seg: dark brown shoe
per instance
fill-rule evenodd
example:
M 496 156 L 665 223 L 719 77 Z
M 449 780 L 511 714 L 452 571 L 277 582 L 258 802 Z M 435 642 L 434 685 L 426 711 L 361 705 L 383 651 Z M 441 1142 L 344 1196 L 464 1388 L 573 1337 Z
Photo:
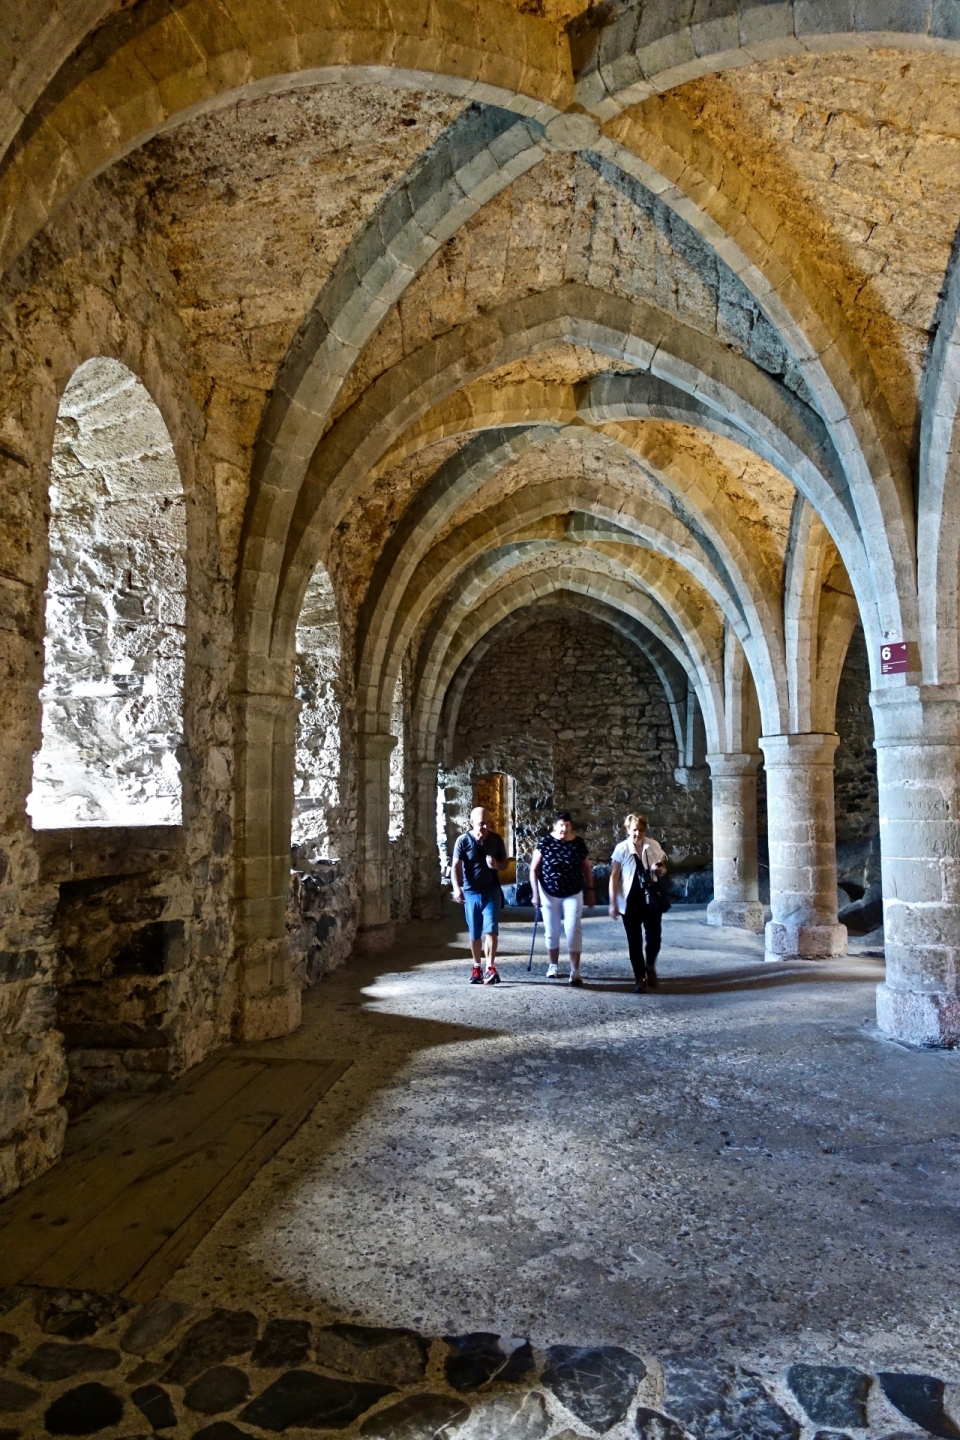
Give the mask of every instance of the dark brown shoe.
M 654 967 L 648 966 L 646 973 L 646 983 L 649 988 L 655 988 L 658 986 L 659 982 L 656 970 Z

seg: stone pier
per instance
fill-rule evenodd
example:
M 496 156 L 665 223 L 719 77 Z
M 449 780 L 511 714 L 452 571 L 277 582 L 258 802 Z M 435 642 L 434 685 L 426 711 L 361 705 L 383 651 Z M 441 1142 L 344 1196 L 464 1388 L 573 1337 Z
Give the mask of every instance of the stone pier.
M 946 686 L 877 691 L 871 697 L 876 725 L 887 980 L 877 988 L 877 1020 L 882 1031 L 897 1040 L 920 1047 L 960 1045 L 960 689 Z
M 398 737 L 383 733 L 358 735 L 360 880 L 358 947 L 361 951 L 377 951 L 389 948 L 394 942 L 394 927 L 391 920 L 390 855 L 389 829 L 390 811 L 390 758 Z
M 847 941 L 846 927 L 838 923 L 833 767 L 838 735 L 813 733 L 761 737 L 767 781 L 768 835 L 770 862 L 771 921 L 766 924 L 766 959 L 771 960 L 825 958 L 844 954 Z
M 718 753 L 707 756 L 712 778 L 713 813 L 713 856 L 714 898 L 708 906 L 707 918 L 710 925 L 736 927 L 759 933 L 764 930 L 764 912 L 759 900 L 757 836 L 757 772 L 761 758 L 760 754 L 740 753 L 726 754 Z

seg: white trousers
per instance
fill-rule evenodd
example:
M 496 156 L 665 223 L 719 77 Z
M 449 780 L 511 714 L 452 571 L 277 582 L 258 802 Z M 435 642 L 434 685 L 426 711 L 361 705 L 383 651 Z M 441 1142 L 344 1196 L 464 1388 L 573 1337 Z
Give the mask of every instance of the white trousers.
M 581 921 L 583 906 L 583 892 L 568 897 L 555 897 L 546 893 L 541 886 L 539 891 L 547 950 L 559 949 L 561 925 L 566 938 L 568 952 L 579 954 L 582 949 L 582 930 Z

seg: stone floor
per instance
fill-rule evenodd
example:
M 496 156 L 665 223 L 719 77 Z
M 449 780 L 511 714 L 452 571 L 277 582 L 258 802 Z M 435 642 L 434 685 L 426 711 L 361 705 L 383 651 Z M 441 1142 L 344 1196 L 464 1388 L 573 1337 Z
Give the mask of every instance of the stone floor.
M 765 1440 L 960 1434 L 960 1165 L 960 1053 L 915 1053 L 880 1040 L 871 1017 L 883 961 L 867 939 L 848 959 L 821 965 L 764 966 L 757 937 L 708 929 L 700 909 L 667 916 L 659 991 L 635 996 L 618 927 L 600 916 L 586 923 L 584 988 L 544 981 L 544 954 L 527 974 L 530 921 L 518 915 L 504 926 L 500 987 L 469 987 L 465 940 L 453 921 L 409 926 L 391 956 L 357 961 L 310 992 L 300 1033 L 256 1052 L 351 1058 L 351 1067 L 148 1308 L 123 1310 L 111 1297 L 17 1291 L 0 1298 L 0 1437 L 89 1433 L 235 1440 L 238 1435 L 345 1433 L 391 1440 L 527 1440 L 604 1435 L 610 1440 Z M 91 1111 L 87 1126 L 115 1124 L 122 1104 Z

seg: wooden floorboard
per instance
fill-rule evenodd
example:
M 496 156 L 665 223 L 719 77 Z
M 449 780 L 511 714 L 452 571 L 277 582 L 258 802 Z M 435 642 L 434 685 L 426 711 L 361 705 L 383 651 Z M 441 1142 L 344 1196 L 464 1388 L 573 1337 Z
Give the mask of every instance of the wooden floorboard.
M 348 1067 L 349 1062 L 227 1055 L 206 1063 L 162 1093 L 140 1103 L 112 1133 L 86 1145 L 0 1206 L 0 1285 L 25 1284 L 118 1292 L 141 1304 L 153 1297 L 260 1169 L 293 1134 L 318 1101 Z

